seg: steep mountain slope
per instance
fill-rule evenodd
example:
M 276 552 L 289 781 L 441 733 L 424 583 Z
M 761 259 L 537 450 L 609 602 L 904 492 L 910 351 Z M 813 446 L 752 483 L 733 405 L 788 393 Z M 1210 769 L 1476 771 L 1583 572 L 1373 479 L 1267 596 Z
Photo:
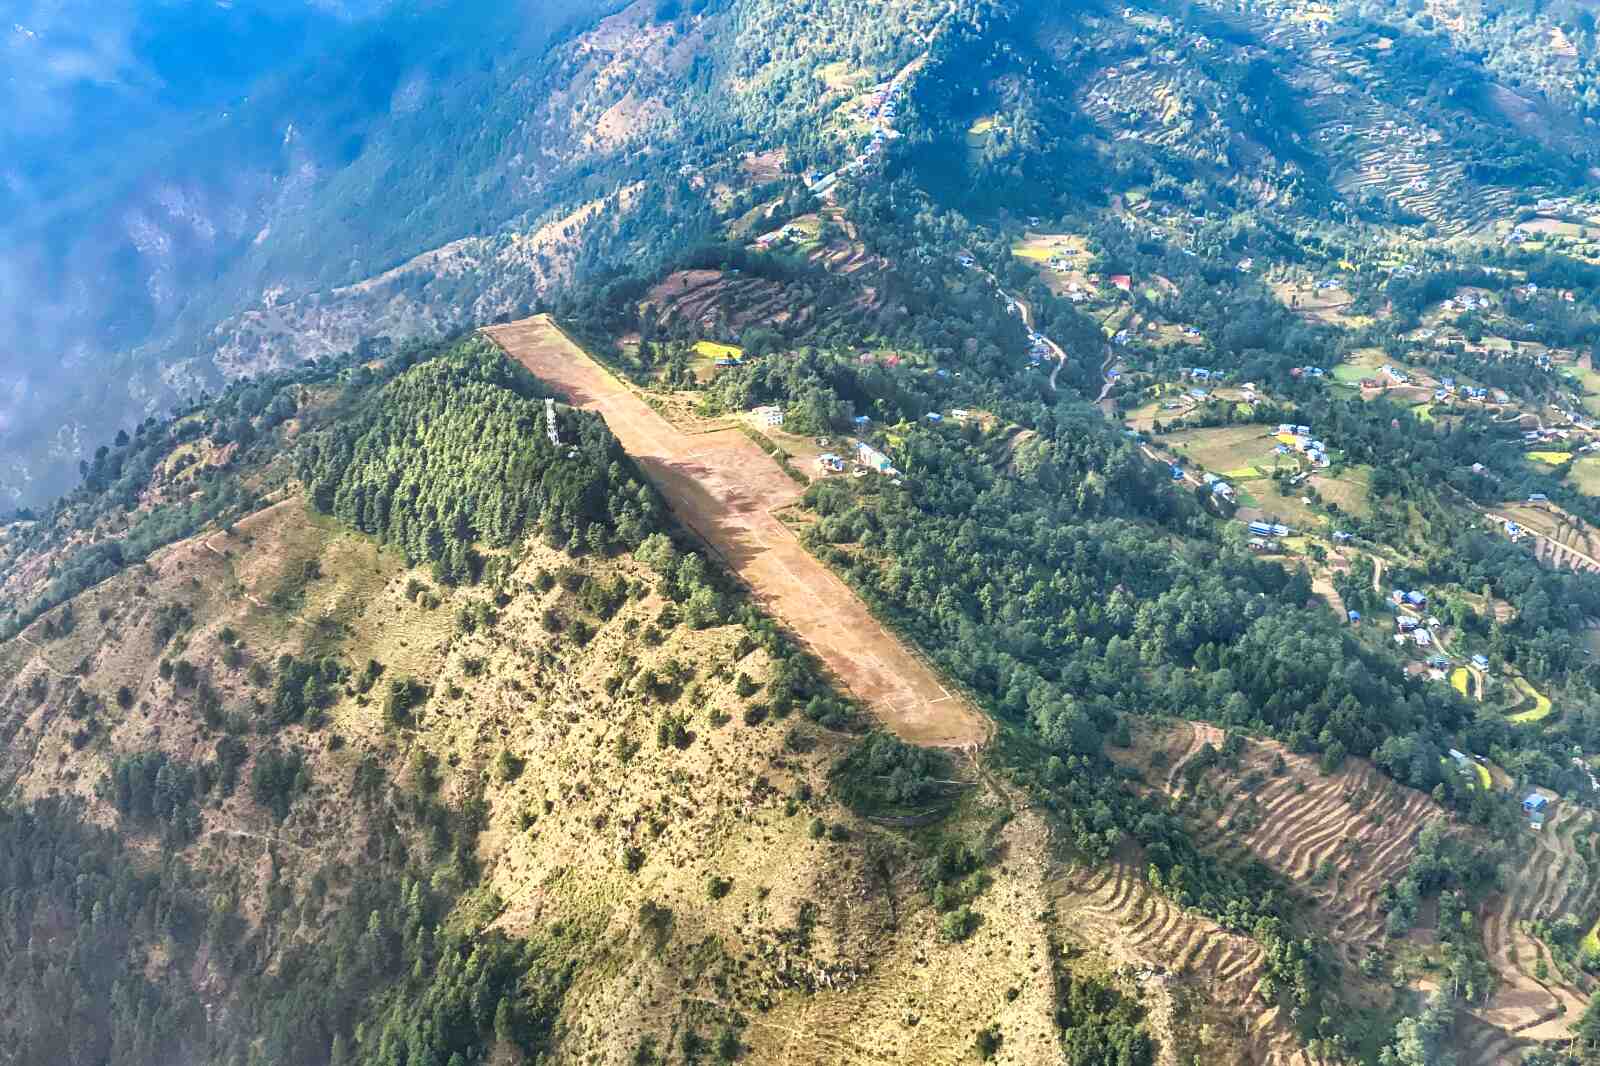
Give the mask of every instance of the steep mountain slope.
M 561 5 L 395 4 L 269 16 L 250 6 L 223 20 L 183 5 L 128 33 L 143 78 L 172 88 L 114 92 L 110 112 L 91 91 L 68 110 L 67 143 L 36 135 L 20 145 L 55 176 L 14 175 L 12 195 L 29 197 L 0 233 L 6 284 L 0 343 L 17 357 L 0 382 L 4 490 L 34 504 L 63 489 L 89 444 L 82 427 L 134 420 L 218 379 L 347 349 L 364 338 L 438 335 L 533 307 L 574 280 L 654 258 L 711 236 L 714 216 L 754 206 L 744 195 L 771 182 L 738 166 L 744 155 L 786 149 L 790 167 L 826 170 L 847 157 L 863 130 L 854 90 L 921 57 L 959 57 L 949 87 L 930 79 L 914 112 L 921 176 L 952 188 L 1054 190 L 1045 198 L 1067 203 L 1123 173 L 1188 187 L 1228 185 L 1230 201 L 1329 218 L 1428 221 L 1443 235 L 1480 227 L 1528 193 L 1561 192 L 1597 163 L 1582 115 L 1594 91 L 1581 59 L 1595 47 L 1581 16 L 1501 11 L 1494 32 L 1535 40 L 1548 102 L 1528 98 L 1504 48 L 1486 66 L 1469 21 L 1439 11 L 1418 21 L 1387 10 L 1331 17 L 1313 4 L 1169 12 L 1076 3 L 1021 5 L 902 0 L 887 14 L 855 0 L 793 8 L 760 0 L 688 4 L 575 0 Z M 178 31 L 214 34 L 227 61 L 195 70 L 172 56 L 168 42 Z M 261 57 L 273 45 L 306 50 L 299 65 L 264 70 Z M 51 40 L 17 31 L 7 46 L 26 60 Z M 143 134 L 129 151 L 122 130 L 103 130 L 108 112 Z M 1004 118 L 978 139 L 967 134 L 991 114 Z
M 1514 106 L 1511 69 L 1413 17 L 1309 5 L 1145 9 L 1074 4 L 730 0 L 636 5 L 578 24 L 546 50 L 537 25 L 480 65 L 470 41 L 516 13 L 386 10 L 349 39 L 441 34 L 440 77 L 405 93 L 376 59 L 372 97 L 325 72 L 350 102 L 348 158 L 171 323 L 188 380 L 244 376 L 219 397 L 106 433 L 69 496 L 0 527 L 0 884 L 5 1056 L 143 1062 L 870 1062 L 1279 1063 L 1558 1062 L 1592 1026 L 1584 1000 L 1600 967 L 1591 843 L 1600 669 L 1584 651 L 1600 600 L 1595 574 L 1546 569 L 1508 520 L 1599 523 L 1584 406 L 1600 326 L 1583 71 L 1541 68 L 1549 124 Z M 1537 785 L 1555 805 L 1543 830 L 1518 804 Z M 554 314 L 464 331 L 545 304 Z M 394 339 L 464 329 L 447 345 Z
M 1118 959 L 1061 957 L 1061 930 L 1045 915 L 1051 829 L 1003 785 L 950 760 L 859 732 L 869 712 L 835 695 L 800 651 L 701 560 L 655 531 L 661 511 L 596 417 L 528 401 L 535 385 L 475 340 L 460 345 L 299 371 L 254 387 L 293 398 L 294 417 L 238 420 L 240 389 L 118 447 L 123 479 L 148 471 L 126 512 L 90 487 L 48 521 L 9 527 L 11 588 L 58 590 L 0 650 L 0 876 L 10 901 L 0 951 L 11 994 L 1 1012 L 8 1063 L 91 1057 L 112 1062 L 384 1062 L 397 1054 L 448 1061 L 645 1061 L 656 1055 L 799 1062 L 965 1061 L 987 1031 L 1026 1062 L 1057 1054 L 1069 1024 L 1091 1034 L 1117 1014 L 1115 1039 L 1150 1048 L 1154 1029 Z M 198 499 L 225 483 L 242 489 L 213 525 L 68 587 L 36 561 L 127 550 L 167 497 Z M 394 455 L 414 456 L 395 478 L 368 476 Z M 519 456 L 507 467 L 495 451 L 510 424 Z M 363 529 L 310 509 L 309 498 Z M 475 545 L 460 557 L 461 521 Z
M 347 348 L 369 336 L 435 336 L 533 304 L 582 264 L 595 268 L 652 255 L 702 238 L 712 204 L 740 191 L 745 182 L 681 172 L 685 166 L 718 170 L 756 137 L 811 136 L 833 91 L 811 71 L 836 62 L 845 70 L 909 50 L 852 2 L 827 5 L 800 19 L 770 4 L 628 5 L 605 0 L 576 0 L 564 5 L 397 4 L 324 38 L 305 62 L 252 80 L 248 65 L 233 73 L 234 96 L 219 117 L 213 110 L 129 158 L 112 158 L 112 178 L 52 207 L 20 212 L 2 234 L 8 284 L 0 344 L 19 355 L 3 378 L 0 445 L 12 466 L 3 483 L 12 497 L 37 502 L 63 487 L 83 448 L 81 425 L 135 419 L 218 380 Z M 907 3 L 905 16 L 914 26 L 939 19 L 946 6 Z M 62 374 L 42 350 L 68 355 L 70 367 L 116 368 L 114 373 Z

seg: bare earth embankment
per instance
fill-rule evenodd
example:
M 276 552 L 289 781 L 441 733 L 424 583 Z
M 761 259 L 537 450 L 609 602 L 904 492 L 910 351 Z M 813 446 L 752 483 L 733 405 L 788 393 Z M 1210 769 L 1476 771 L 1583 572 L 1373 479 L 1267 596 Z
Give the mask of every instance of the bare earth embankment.
M 960 696 L 947 689 L 935 671 L 872 617 L 852 591 L 800 545 L 773 513 L 796 502 L 802 490 L 758 446 L 735 430 L 692 435 L 672 425 L 624 384 L 588 357 L 546 315 L 486 329 L 484 334 L 573 405 L 602 414 L 620 442 L 661 491 L 680 522 L 702 539 L 750 586 L 759 603 L 790 627 L 856 697 L 864 700 L 883 725 L 908 742 L 957 748 L 981 744 L 989 734 L 985 717 Z

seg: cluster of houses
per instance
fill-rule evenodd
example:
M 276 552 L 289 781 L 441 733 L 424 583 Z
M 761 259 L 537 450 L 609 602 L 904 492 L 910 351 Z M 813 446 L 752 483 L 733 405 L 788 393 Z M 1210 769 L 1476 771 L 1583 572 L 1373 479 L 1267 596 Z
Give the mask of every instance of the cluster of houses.
M 845 473 L 853 460 L 856 467 L 856 476 L 865 476 L 869 473 L 877 473 L 889 477 L 898 477 L 900 473 L 886 454 L 864 441 L 855 441 L 850 459 L 833 452 L 824 453 L 816 459 L 817 466 L 823 473 Z
M 1058 274 L 1067 273 L 1072 267 L 1071 260 L 1076 257 L 1077 252 L 1071 249 L 1064 249 L 1051 256 L 1047 263 L 1048 268 L 1053 272 Z
M 792 241 L 799 242 L 807 240 L 810 236 L 808 232 L 798 225 L 790 224 L 778 230 L 759 236 L 756 242 L 757 247 L 763 250 L 768 250 L 776 245 L 785 241 Z
M 1569 411 L 1562 411 L 1563 416 L 1567 418 L 1573 427 L 1580 430 L 1589 431 L 1594 430 L 1596 425 L 1595 420 L 1587 415 Z M 1593 445 L 1587 446 L 1585 450 L 1592 449 Z
M 1313 437 L 1309 426 L 1284 423 L 1277 426 L 1276 437 L 1279 443 L 1274 450 L 1277 455 L 1288 455 L 1292 449 L 1304 455 L 1306 459 L 1319 468 L 1324 468 L 1330 465 L 1331 461 L 1327 453 L 1327 445 L 1322 441 Z
M 1325 368 L 1307 365 L 1308 366 L 1297 367 L 1291 368 L 1290 373 L 1291 377 L 1296 378 L 1303 378 L 1320 379 L 1326 377 L 1328 372 Z
M 1235 490 L 1225 481 L 1213 473 L 1204 473 L 1203 482 L 1211 491 L 1215 497 L 1229 503 L 1236 502 Z
M 1029 341 L 1029 357 L 1031 362 L 1037 363 L 1046 359 L 1052 355 L 1052 351 L 1048 341 L 1043 335 L 1030 327 L 1028 331 Z
M 1418 648 L 1430 648 L 1435 644 L 1434 630 L 1438 628 L 1439 622 L 1437 618 L 1431 616 L 1425 620 L 1401 614 L 1397 619 L 1397 631 L 1394 635 L 1395 643 L 1403 645 L 1408 642 L 1414 642 Z M 1443 662 L 1437 663 L 1430 660 L 1430 666 L 1441 670 L 1449 665 L 1448 658 L 1441 656 L 1435 656 Z
M 1445 309 L 1464 313 L 1488 308 L 1490 304 L 1488 297 L 1476 293 L 1468 292 L 1456 297 L 1446 300 L 1443 305 Z
M 858 173 L 864 171 L 882 151 L 888 140 L 899 135 L 892 127 L 898 113 L 899 99 L 903 86 L 896 80 L 876 86 L 866 100 L 866 116 L 874 125 L 869 145 L 839 171 L 824 175 L 816 172 L 805 174 L 805 184 L 814 195 L 822 196 L 837 184 L 841 173 Z
M 1470 400 L 1487 401 L 1491 391 L 1483 387 L 1459 386 L 1453 377 L 1446 376 L 1441 378 L 1433 394 L 1433 399 L 1437 402 L 1441 402 L 1458 395 L 1463 398 Z
M 1539 285 L 1531 281 L 1513 290 L 1515 294 L 1525 299 L 1535 299 L 1542 291 Z M 1554 296 L 1565 302 L 1575 302 L 1576 298 L 1575 293 L 1571 290 L 1554 290 Z
M 1273 538 L 1290 536 L 1292 530 L 1285 525 L 1269 523 L 1259 520 L 1248 523 L 1248 531 L 1256 538 Z M 1256 547 L 1256 543 L 1252 540 L 1252 547 Z

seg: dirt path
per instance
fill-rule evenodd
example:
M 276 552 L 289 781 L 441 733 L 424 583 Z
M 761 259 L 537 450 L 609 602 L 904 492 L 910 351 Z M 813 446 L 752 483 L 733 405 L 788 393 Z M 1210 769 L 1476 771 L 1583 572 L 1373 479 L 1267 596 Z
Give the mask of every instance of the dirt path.
M 1534 540 L 1534 553 L 1537 560 L 1555 568 L 1600 572 L 1600 561 L 1588 554 L 1539 531 L 1523 526 L 1523 531 Z M 1503 525 L 1512 520 L 1506 516 L 1492 511 L 1483 511 L 1487 517 Z
M 60 670 L 47 660 L 44 647 L 25 635 L 19 633 L 15 639 L 33 649 L 38 655 L 37 662 L 48 672 L 59 678 L 67 678 L 69 674 Z
M 963 748 L 985 744 L 991 732 L 988 718 L 946 686 L 933 668 L 870 615 L 856 594 L 804 548 L 774 513 L 797 502 L 803 490 L 751 441 L 734 429 L 691 436 L 669 423 L 626 386 L 581 351 L 546 315 L 483 331 L 512 357 L 579 407 L 602 414 L 627 451 L 662 492 L 675 516 L 751 587 L 755 599 L 784 623 L 888 728 L 907 741 L 924 745 Z
M 1343 621 L 1348 620 L 1348 612 L 1343 600 L 1333 583 L 1331 573 L 1319 571 L 1312 581 L 1312 591 L 1323 597 L 1339 619 Z
M 1034 317 L 1032 308 L 1026 301 L 1007 292 L 1001 287 L 997 278 L 990 272 L 980 268 L 979 272 L 991 282 L 1003 302 L 1015 305 L 1023 323 L 1030 331 L 1034 331 Z M 1067 365 L 1068 356 L 1065 350 L 1051 338 L 1041 332 L 1037 335 L 1056 357 L 1057 362 L 1050 375 L 1049 386 L 1052 391 L 1059 391 L 1057 382 L 1060 371 Z M 1105 395 L 1104 390 L 1101 395 L 1102 400 Z

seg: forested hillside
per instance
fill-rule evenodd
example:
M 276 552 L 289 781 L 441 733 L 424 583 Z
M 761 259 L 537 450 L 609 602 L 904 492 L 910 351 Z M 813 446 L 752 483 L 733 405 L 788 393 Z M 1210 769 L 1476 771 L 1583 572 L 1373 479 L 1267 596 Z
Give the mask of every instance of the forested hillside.
M 248 386 L 108 449 L 84 487 L 50 513 L 7 527 L 8 580 L 27 605 L 0 651 L 4 672 L 0 879 L 7 905 L 0 947 L 8 1062 L 466 1062 L 582 1058 L 643 1061 L 683 1046 L 705 1061 L 768 1060 L 803 1012 L 869 969 L 891 977 L 930 961 L 948 974 L 944 1022 L 921 1033 L 856 1037 L 954 1052 L 1003 1015 L 1049 1019 L 1045 1002 L 969 996 L 955 974 L 986 953 L 1007 970 L 1054 935 L 1036 919 L 979 935 L 980 895 L 997 882 L 1021 890 L 977 845 L 1011 820 L 1002 796 L 970 797 L 947 757 L 864 732 L 864 714 L 828 688 L 812 661 L 687 542 L 674 543 L 657 497 L 595 416 L 560 408 L 552 445 L 539 386 L 481 340 L 351 358 Z M 239 502 L 135 547 L 133 518 L 195 466 L 174 461 L 197 450 L 217 459 L 203 476 Z M 1141 1013 L 1110 991 L 1077 1007 L 1083 1025 L 1135 1026 Z M 931 895 L 941 847 L 964 885 Z M 867 816 L 910 811 L 923 832 L 912 838 Z M 96 570 L 45 565 L 86 553 Z M 859 884 L 862 903 L 828 889 Z
M 7 392 L 0 428 L 78 476 L 61 497 L 5 476 L 21 506 L 0 528 L 0 939 L 0 1062 L 410 1064 L 825 1062 L 1579 1066 L 1600 1056 L 1600 704 L 1600 169 L 1593 17 L 1582 5 L 1102 4 L 1069 0 L 652 0 L 622 7 L 353 9 L 304 67 L 233 66 L 183 104 L 231 114 L 154 140 L 195 157 L 156 193 L 141 178 L 89 207 L 125 230 L 80 262 L 70 212 L 17 223 L 53 250 L 48 285 L 106 262 L 116 326 L 76 353 L 130 351 L 131 379 L 76 373 L 103 416 L 54 428 L 33 384 Z M 292 17 L 216 27 L 217 39 L 307 40 L 332 24 Z M 167 222 L 123 225 L 158 202 Z

